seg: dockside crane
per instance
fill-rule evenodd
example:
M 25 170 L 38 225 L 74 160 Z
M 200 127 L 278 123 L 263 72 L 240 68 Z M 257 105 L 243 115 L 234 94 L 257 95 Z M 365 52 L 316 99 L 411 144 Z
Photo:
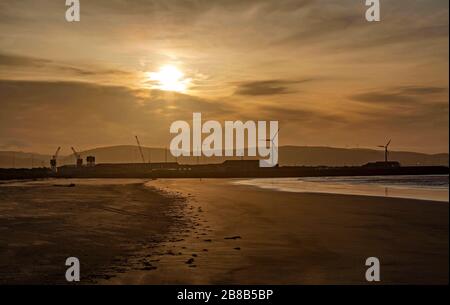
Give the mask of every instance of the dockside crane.
M 82 155 L 78 153 L 74 148 L 75 147 L 71 147 L 72 150 L 76 159 L 76 166 L 78 167 L 82 167 L 83 165 L 83 160 L 81 156 Z
M 51 169 L 53 172 L 57 172 L 57 161 L 58 155 L 61 149 L 61 147 L 58 147 L 54 155 L 53 155 L 51 160 L 50 161 Z
M 138 136 L 135 136 L 136 140 L 139 150 L 143 163 L 146 163 L 142 148 L 139 140 Z

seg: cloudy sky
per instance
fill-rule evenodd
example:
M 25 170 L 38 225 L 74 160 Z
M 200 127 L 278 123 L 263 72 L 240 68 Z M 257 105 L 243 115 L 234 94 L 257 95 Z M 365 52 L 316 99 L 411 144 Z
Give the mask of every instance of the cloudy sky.
M 168 146 L 171 138 L 169 127 L 174 120 L 189 120 L 194 112 L 202 112 L 204 119 L 227 120 L 280 120 L 280 144 L 373 148 L 392 138 L 392 149 L 435 153 L 448 151 L 448 69 L 449 41 L 448 0 L 381 0 L 381 22 L 369 23 L 364 18 L 366 8 L 361 0 L 81 0 L 81 23 L 65 22 L 65 0 L 0 0 L 0 150 L 23 150 L 50 154 L 59 146 L 83 150 L 99 146 L 134 144 L 134 135 L 138 135 L 145 146 Z M 166 67 L 176 70 L 168 73 L 169 81 L 160 81 Z

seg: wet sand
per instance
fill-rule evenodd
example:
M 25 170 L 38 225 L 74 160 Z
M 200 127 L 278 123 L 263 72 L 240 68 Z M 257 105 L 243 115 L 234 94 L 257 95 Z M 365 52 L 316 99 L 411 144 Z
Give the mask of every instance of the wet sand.
M 448 284 L 448 203 L 400 199 L 324 194 L 291 193 L 233 184 L 229 179 L 200 179 L 172 180 L 147 181 L 147 188 L 139 181 L 105 185 L 101 183 L 85 185 L 75 181 L 76 187 L 55 186 L 48 183 L 34 187 L 0 185 L 0 283 L 65 283 L 65 258 L 76 255 L 81 261 L 82 283 L 117 284 L 365 284 L 366 258 L 372 256 L 380 258 L 382 283 Z
M 141 251 L 151 252 L 161 241 L 170 239 L 172 232 L 178 232 L 185 226 L 182 214 L 184 201 L 178 198 L 162 195 L 143 186 L 142 181 L 106 181 L 91 181 L 86 184 L 79 184 L 80 181 L 53 180 L 31 183 L 18 182 L 0 185 L 0 284 L 66 284 L 65 275 L 66 270 L 65 259 L 73 256 L 79 258 L 81 265 L 81 282 L 87 284 L 109 279 L 115 275 L 135 269 L 139 270 L 147 266 L 143 266 L 136 254 Z M 71 183 L 75 183 L 75 187 L 69 187 Z
M 154 187 L 188 196 L 188 208 L 191 212 L 195 225 L 186 232 L 178 242 L 164 244 L 164 249 L 168 249 L 176 255 L 159 257 L 158 269 L 151 272 L 134 272 L 122 274 L 108 283 L 137 283 L 155 284 L 159 283 L 204 284 L 365 284 L 365 259 L 372 256 L 379 257 L 381 264 L 381 283 L 438 284 L 448 284 L 448 203 L 402 199 L 323 194 L 291 193 L 260 189 L 255 187 L 231 184 L 229 180 L 161 180 L 150 182 Z

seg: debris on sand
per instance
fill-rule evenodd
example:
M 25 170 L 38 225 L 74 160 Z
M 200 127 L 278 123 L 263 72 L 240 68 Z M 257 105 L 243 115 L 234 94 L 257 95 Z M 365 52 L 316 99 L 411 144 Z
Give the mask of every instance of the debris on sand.
M 191 264 L 195 261 L 193 260 L 195 259 L 191 258 L 190 259 L 185 262 L 185 263 L 190 265 Z
M 146 271 L 152 270 L 156 270 L 158 268 L 154 266 L 148 266 L 140 269 Z
M 71 188 L 77 186 L 73 183 L 69 184 L 58 184 L 52 185 L 55 187 L 69 187 Z
M 233 236 L 231 237 L 226 237 L 223 239 L 230 240 L 242 239 L 241 236 Z
M 93 273 L 92 278 L 98 278 L 108 280 L 114 277 L 115 276 L 104 274 L 94 274 Z

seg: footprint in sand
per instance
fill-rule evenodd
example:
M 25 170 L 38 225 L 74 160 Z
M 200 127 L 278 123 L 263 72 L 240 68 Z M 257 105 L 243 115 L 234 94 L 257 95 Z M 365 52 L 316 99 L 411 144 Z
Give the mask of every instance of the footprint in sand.
M 223 239 L 227 240 L 231 240 L 242 239 L 241 236 L 233 236 L 231 237 L 226 237 Z
M 149 266 L 147 267 L 141 268 L 141 270 L 148 271 L 152 270 L 156 270 L 158 268 L 154 266 Z
M 185 262 L 185 264 L 189 264 L 189 265 L 193 263 L 195 261 L 193 260 L 195 259 L 191 258 Z
M 151 263 L 147 262 L 143 262 L 144 267 L 139 270 L 143 270 L 147 271 L 149 270 L 153 270 L 157 269 L 157 267 L 152 265 Z

